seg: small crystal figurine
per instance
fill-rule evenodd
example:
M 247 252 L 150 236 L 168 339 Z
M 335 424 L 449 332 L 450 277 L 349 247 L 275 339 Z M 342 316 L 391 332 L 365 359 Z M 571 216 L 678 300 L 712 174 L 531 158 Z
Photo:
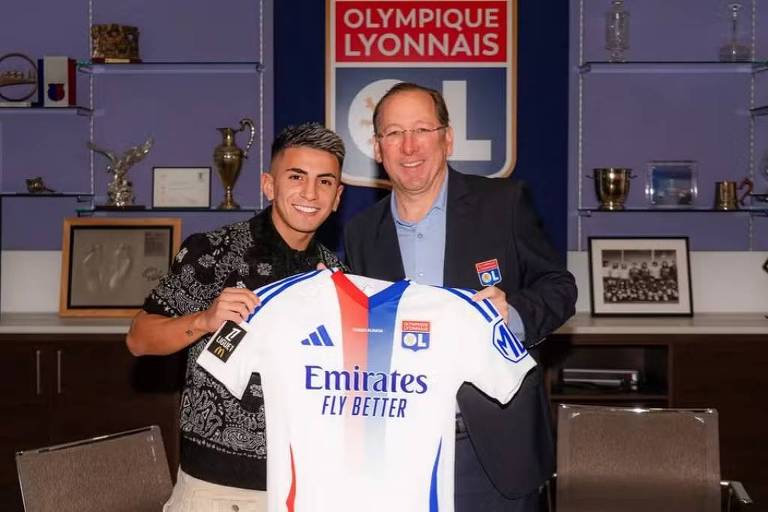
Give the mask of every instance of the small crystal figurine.
M 738 3 L 729 4 L 731 24 L 730 29 L 730 38 L 729 42 L 722 46 L 719 51 L 719 60 L 723 62 L 742 62 L 751 60 L 751 50 L 749 46 L 738 41 L 738 28 L 739 12 L 742 6 Z
M 609 58 L 609 62 L 626 62 L 626 57 L 623 53 L 629 49 L 629 12 L 625 9 L 623 0 L 613 0 L 611 9 L 606 14 L 605 48 L 610 52 Z

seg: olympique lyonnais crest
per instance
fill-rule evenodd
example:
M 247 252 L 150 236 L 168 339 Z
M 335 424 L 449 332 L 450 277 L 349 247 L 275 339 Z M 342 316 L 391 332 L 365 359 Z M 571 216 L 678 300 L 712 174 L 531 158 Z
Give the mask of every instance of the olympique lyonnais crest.
M 497 258 L 475 264 L 477 274 L 482 286 L 492 286 L 500 282 L 502 278 Z
M 326 123 L 342 137 L 347 147 L 343 178 L 346 183 L 367 186 L 388 186 L 385 172 L 374 160 L 372 115 L 375 104 L 391 86 L 402 81 L 415 82 L 441 91 L 447 103 L 454 132 L 454 150 L 449 164 L 465 173 L 494 177 L 507 176 L 512 172 L 516 157 L 516 86 L 517 0 L 327 0 L 326 93 Z
M 401 330 L 402 334 L 401 339 L 401 344 L 403 348 L 409 349 L 415 352 L 421 350 L 428 349 L 430 342 L 430 321 L 410 321 L 402 320 Z

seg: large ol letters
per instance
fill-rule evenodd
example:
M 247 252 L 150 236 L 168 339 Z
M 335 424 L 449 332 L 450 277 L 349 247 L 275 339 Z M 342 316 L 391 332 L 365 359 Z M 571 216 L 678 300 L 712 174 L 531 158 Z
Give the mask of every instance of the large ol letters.
M 373 159 L 373 129 L 371 117 L 375 104 L 390 87 L 401 81 L 411 81 L 440 90 L 446 99 L 454 132 L 454 150 L 450 163 L 462 172 L 490 176 L 505 176 L 512 172 L 515 163 L 516 113 L 516 51 L 515 47 L 517 20 L 516 0 L 446 0 L 424 3 L 381 0 L 328 0 L 327 72 L 326 105 L 327 124 L 341 135 L 348 147 L 343 179 L 348 183 L 369 186 L 386 186 L 386 176 Z

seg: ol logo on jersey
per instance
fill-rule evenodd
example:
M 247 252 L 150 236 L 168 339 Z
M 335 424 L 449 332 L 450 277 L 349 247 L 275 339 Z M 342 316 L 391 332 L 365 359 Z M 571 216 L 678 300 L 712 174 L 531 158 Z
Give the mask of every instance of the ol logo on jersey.
M 493 334 L 493 345 L 504 358 L 515 363 L 524 358 L 527 354 L 525 347 L 513 333 L 509 329 L 501 319 L 494 325 Z
M 429 348 L 430 340 L 430 322 L 426 321 L 411 321 L 403 320 L 401 326 L 401 345 L 403 348 L 413 350 L 414 352 Z
M 492 286 L 500 282 L 502 279 L 497 258 L 475 264 L 477 273 L 482 286 Z

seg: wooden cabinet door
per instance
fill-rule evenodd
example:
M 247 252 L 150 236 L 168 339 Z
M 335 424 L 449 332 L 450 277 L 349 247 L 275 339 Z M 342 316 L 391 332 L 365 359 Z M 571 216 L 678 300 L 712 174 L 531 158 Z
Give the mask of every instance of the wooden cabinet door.
M 721 469 L 722 479 L 741 480 L 756 503 L 765 503 L 768 499 L 768 445 L 764 437 L 768 429 L 768 409 L 765 398 L 765 390 L 768 386 L 768 344 L 764 336 L 739 336 L 730 338 L 721 336 L 701 336 L 686 343 L 675 343 L 674 348 L 674 406 L 689 408 L 716 408 L 719 414 Z
M 183 357 L 133 357 L 126 348 L 123 336 L 101 336 L 97 339 L 87 338 L 56 344 L 53 350 L 56 379 L 51 412 L 51 436 L 55 443 L 65 442 L 157 424 L 161 428 L 170 464 L 173 469 L 178 458 L 178 404 L 182 379 Z
M 0 431 L 0 510 L 14 511 L 22 509 L 14 456 L 17 451 L 41 447 L 49 444 L 49 433 L 47 420 L 50 385 L 44 375 L 50 368 L 49 354 L 42 345 L 20 342 L 0 344 L 0 417 L 2 424 Z
M 122 338 L 103 337 L 99 340 L 83 339 L 54 345 L 52 349 L 55 365 L 54 399 L 52 406 L 52 436 L 55 443 L 72 441 L 116 432 L 137 426 L 124 412 L 124 404 L 136 395 L 132 385 L 132 374 L 135 361 L 122 342 Z

